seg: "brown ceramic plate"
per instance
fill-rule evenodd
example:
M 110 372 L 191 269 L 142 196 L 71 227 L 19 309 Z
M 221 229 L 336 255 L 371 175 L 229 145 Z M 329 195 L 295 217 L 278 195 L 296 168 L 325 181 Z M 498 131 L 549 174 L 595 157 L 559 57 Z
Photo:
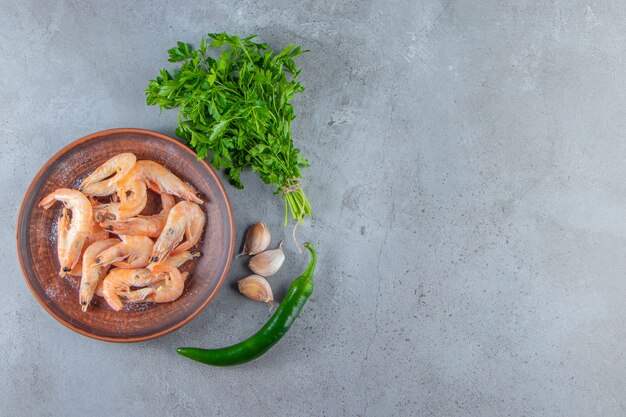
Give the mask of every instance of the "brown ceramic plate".
M 213 169 L 203 161 L 198 161 L 193 151 L 174 139 L 160 133 L 138 129 L 114 129 L 91 134 L 68 145 L 51 158 L 38 173 L 28 189 L 20 210 L 17 228 L 17 244 L 20 263 L 27 283 L 38 301 L 52 316 L 69 328 L 89 337 L 112 342 L 136 342 L 155 338 L 176 330 L 190 321 L 205 308 L 221 287 L 229 268 L 234 247 L 234 224 L 230 203 L 223 186 Z M 185 181 L 193 185 L 205 202 L 203 208 L 207 215 L 207 224 L 204 235 L 197 248 L 203 254 L 194 264 L 182 269 L 191 271 L 183 296 L 174 302 L 162 304 L 144 303 L 130 306 L 119 312 L 112 311 L 103 299 L 95 296 L 87 312 L 83 314 L 78 301 L 79 277 L 60 278 L 56 249 L 56 224 L 62 205 L 58 203 L 50 209 L 44 210 L 38 207 L 40 200 L 55 189 L 65 187 L 75 188 L 81 179 L 110 157 L 120 152 L 134 152 L 138 159 L 149 159 L 161 163 Z

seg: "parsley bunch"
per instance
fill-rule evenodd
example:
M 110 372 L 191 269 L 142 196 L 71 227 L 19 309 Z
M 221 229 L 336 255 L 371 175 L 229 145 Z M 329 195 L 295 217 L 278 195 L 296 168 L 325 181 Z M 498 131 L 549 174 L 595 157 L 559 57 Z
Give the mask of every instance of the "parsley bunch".
M 276 185 L 275 194 L 281 194 L 285 201 L 285 224 L 287 224 L 289 211 L 296 222 L 312 214 L 310 205 L 300 185 L 301 168 L 309 165 L 294 146 L 291 137 L 291 122 L 295 117 L 291 102 L 295 94 L 305 89 L 296 79 L 300 72 L 293 59 L 305 51 L 291 43 L 277 54 L 264 43 L 252 42 L 256 35 L 241 39 L 236 36 L 212 33 L 202 40 L 198 50 L 192 49 L 189 44 L 178 42 L 176 47 L 168 50 L 170 62 L 181 62 L 180 67 L 172 74 L 164 68 L 155 79 L 150 81 L 146 93 L 147 105 L 158 105 L 161 110 L 178 108 L 178 126 L 176 134 L 187 141 L 201 159 L 210 157 L 215 168 L 225 170 L 234 186 L 241 189 L 240 171 L 248 167 L 259 174 L 264 183 Z M 223 48 L 217 59 L 207 55 L 207 48 Z

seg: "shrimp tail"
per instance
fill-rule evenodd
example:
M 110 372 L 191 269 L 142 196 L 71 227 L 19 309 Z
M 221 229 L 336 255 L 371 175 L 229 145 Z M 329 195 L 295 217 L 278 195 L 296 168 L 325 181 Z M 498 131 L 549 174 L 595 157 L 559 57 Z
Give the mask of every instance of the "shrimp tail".
M 186 200 L 189 201 L 193 202 L 197 204 L 203 204 L 204 201 L 201 199 L 199 193 L 196 192 L 192 190 L 190 190 L 190 191 L 182 193 L 181 197 Z
M 110 298 L 106 298 L 107 304 L 115 311 L 119 311 L 123 308 L 123 304 L 119 298 L 115 297 L 116 298 L 111 297 Z
M 192 245 L 191 246 L 190 242 L 186 241 L 175 247 L 170 253 L 170 255 L 174 255 L 179 254 L 188 250 Z
M 55 192 L 51 193 L 45 197 L 40 201 L 39 206 L 45 209 L 47 209 L 53 206 L 56 201 L 55 197 L 53 193 Z

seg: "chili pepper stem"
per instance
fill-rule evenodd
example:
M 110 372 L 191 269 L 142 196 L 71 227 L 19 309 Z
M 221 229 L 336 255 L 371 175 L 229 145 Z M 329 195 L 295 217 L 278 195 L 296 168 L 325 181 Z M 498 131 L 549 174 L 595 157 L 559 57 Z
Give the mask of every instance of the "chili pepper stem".
M 313 277 L 313 273 L 315 269 L 316 265 L 316 253 L 315 249 L 311 243 L 307 242 L 305 244 L 304 242 L 304 247 L 308 249 L 311 254 L 311 260 L 307 268 L 302 275 L 302 276 L 306 277 L 307 280 L 311 280 L 312 282 Z

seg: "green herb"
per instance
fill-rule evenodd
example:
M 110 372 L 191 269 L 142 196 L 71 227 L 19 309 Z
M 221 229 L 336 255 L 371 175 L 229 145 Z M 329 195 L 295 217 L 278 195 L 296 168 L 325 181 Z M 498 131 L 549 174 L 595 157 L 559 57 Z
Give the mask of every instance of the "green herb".
M 266 44 L 253 42 L 255 35 L 243 38 L 220 33 L 203 38 L 198 51 L 181 42 L 168 51 L 170 62 L 181 62 L 181 66 L 172 74 L 164 68 L 155 79 L 150 81 L 146 93 L 147 105 L 158 105 L 161 110 L 178 108 L 178 126 L 176 134 L 187 141 L 201 159 L 209 157 L 216 168 L 225 170 L 234 186 L 241 188 L 240 171 L 246 167 L 258 173 L 264 183 L 276 185 L 275 193 L 282 195 L 286 202 L 285 221 L 287 225 L 289 210 L 296 222 L 312 214 L 310 205 L 300 185 L 301 169 L 309 164 L 294 147 L 291 136 L 291 122 L 295 117 L 291 102 L 295 94 L 305 89 L 296 79 L 300 72 L 293 59 L 304 51 L 292 44 L 276 54 Z M 213 58 L 207 53 L 208 48 L 223 48 L 218 58 Z

